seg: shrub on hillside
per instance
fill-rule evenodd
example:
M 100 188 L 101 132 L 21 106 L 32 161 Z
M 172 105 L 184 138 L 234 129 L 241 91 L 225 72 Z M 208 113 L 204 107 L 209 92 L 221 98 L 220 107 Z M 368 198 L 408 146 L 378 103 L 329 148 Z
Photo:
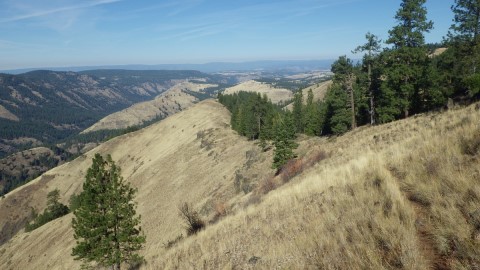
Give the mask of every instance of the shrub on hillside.
M 214 206 L 214 211 L 215 211 L 214 215 L 212 219 L 209 223 L 213 224 L 217 222 L 222 218 L 227 215 L 227 204 L 224 202 L 216 202 Z
M 190 235 L 195 234 L 201 230 L 205 227 L 205 223 L 200 217 L 198 213 L 193 207 L 193 206 L 187 203 L 183 203 L 179 208 L 179 215 L 182 219 L 185 225 L 185 227 L 187 231 L 187 235 Z
M 318 151 L 307 157 L 296 159 L 291 159 L 284 165 L 280 168 L 278 175 L 280 175 L 282 179 L 285 183 L 289 181 L 294 177 L 298 175 L 308 168 L 309 168 L 328 157 L 327 153 L 323 151 Z
M 278 185 L 277 184 L 274 177 L 268 177 L 260 184 L 259 189 L 259 193 L 262 194 L 266 194 L 273 190 L 277 188 Z

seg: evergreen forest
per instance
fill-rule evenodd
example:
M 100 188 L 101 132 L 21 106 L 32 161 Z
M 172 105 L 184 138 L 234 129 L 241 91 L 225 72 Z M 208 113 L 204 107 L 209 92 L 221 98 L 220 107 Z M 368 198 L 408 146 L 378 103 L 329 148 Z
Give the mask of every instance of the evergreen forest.
M 314 101 L 312 91 L 308 93 L 306 105 L 303 101 L 302 91 L 297 91 L 294 96 L 292 112 L 287 111 L 269 102 L 266 96 L 243 92 L 232 95 L 219 95 L 219 101 L 231 111 L 231 127 L 240 134 L 250 139 L 273 140 L 276 147 L 280 140 L 292 140 L 298 132 L 313 136 L 339 135 L 360 126 L 381 124 L 409 117 L 413 115 L 435 110 L 446 109 L 456 103 L 467 104 L 478 100 L 480 96 L 480 2 L 473 0 L 457 0 L 451 8 L 454 15 L 452 25 L 447 35 L 440 43 L 426 44 L 424 35 L 434 28 L 434 23 L 427 18 L 426 0 L 403 0 L 395 16 L 397 24 L 389 31 L 388 39 L 383 41 L 370 32 L 366 33 L 364 42 L 351 51 L 355 54 L 363 54 L 362 59 L 357 62 L 345 56 L 341 56 L 331 65 L 331 70 L 334 74 L 333 83 L 323 100 Z M 274 167 L 279 168 L 289 159 L 281 159 L 280 163 L 274 160 Z M 292 143 L 282 143 L 292 149 L 296 146 Z M 280 150 L 276 149 L 275 160 Z M 286 154 L 290 159 L 294 154 Z

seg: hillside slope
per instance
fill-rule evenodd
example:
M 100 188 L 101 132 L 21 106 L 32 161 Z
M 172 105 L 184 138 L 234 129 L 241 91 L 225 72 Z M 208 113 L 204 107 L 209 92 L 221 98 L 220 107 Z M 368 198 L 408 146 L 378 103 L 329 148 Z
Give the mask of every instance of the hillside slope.
M 71 194 L 79 191 L 84 174 L 94 153 L 111 153 L 123 170 L 123 175 L 139 189 L 137 201 L 147 239 L 146 248 L 142 252 L 146 259 L 145 269 L 425 269 L 478 268 L 480 255 L 480 105 L 438 113 L 427 114 L 379 126 L 359 128 L 342 136 L 327 138 L 300 138 L 299 156 L 306 157 L 294 166 L 304 171 L 275 190 L 263 195 L 272 188 L 270 171 L 271 153 L 260 153 L 257 146 L 236 135 L 228 126 L 228 114 L 223 107 L 212 101 L 205 101 L 146 129 L 107 142 L 81 158 L 48 172 L 44 176 L 9 194 L 0 202 L 0 223 L 7 218 L 12 224 L 27 214 L 17 210 L 37 205 L 44 208 L 46 192 L 56 187 L 60 189 L 64 203 Z M 79 265 L 69 255 L 74 242 L 70 226 L 71 214 L 28 233 L 19 232 L 0 248 L 0 269 L 70 269 Z M 193 202 L 204 218 L 209 219 L 217 202 L 227 205 L 229 215 L 194 236 L 185 239 L 168 250 L 162 245 L 184 232 L 177 213 L 177 205 L 185 201 Z M 235 192 L 234 180 L 244 178 L 259 181 L 254 191 L 247 194 Z M 277 183 L 282 179 L 274 178 Z
M 329 87 L 332 85 L 333 81 L 329 80 L 321 83 L 315 84 L 306 88 L 302 89 L 303 101 L 306 104 L 308 96 L 308 91 L 312 90 L 314 102 L 319 100 L 323 100 Z M 286 109 L 291 110 L 293 109 L 293 102 L 285 107 Z
M 200 84 L 187 81 L 183 81 L 176 84 L 152 100 L 135 104 L 125 109 L 106 116 L 82 132 L 85 133 L 105 129 L 122 129 L 133 126 L 140 125 L 145 121 L 149 121 L 159 117 L 164 118 L 187 108 L 198 102 L 198 99 L 192 95 L 187 91 L 201 92 L 204 88 L 215 87 L 218 85 L 212 84 Z
M 125 108 L 135 103 L 152 99 L 179 81 L 191 78 L 209 78 L 209 75 L 194 71 L 140 71 L 112 70 L 90 71 L 81 73 L 45 71 L 40 70 L 18 75 L 0 74 L 0 158 L 18 150 L 32 147 L 27 144 L 15 144 L 10 141 L 20 138 L 34 139 L 45 144 L 53 144 L 60 140 L 77 133 L 91 125 L 103 117 L 107 115 Z
M 177 206 L 183 202 L 190 202 L 200 209 L 203 216 L 212 216 L 215 204 L 229 201 L 238 195 L 234 182 L 236 175 L 251 179 L 255 178 L 262 179 L 272 171 L 262 169 L 269 166 L 271 161 L 270 153 L 262 153 L 256 145 L 237 135 L 229 126 L 229 113 L 223 106 L 213 101 L 207 100 L 145 129 L 110 140 L 79 158 L 49 171 L 39 178 L 7 194 L 0 202 L 0 217 L 1 239 L 5 241 L 23 226 L 33 206 L 39 213 L 45 207 L 46 193 L 55 188 L 59 188 L 62 202 L 66 204 L 71 195 L 79 192 L 87 169 L 91 164 L 91 159 L 95 153 L 110 154 L 121 168 L 123 176 L 139 189 L 137 199 L 138 203 L 138 211 L 142 216 L 142 225 L 149 243 L 146 249 L 153 255 L 147 259 L 153 261 L 156 254 L 164 249 L 162 244 L 185 232 L 177 213 Z M 69 256 L 73 242 L 72 231 L 70 227 L 71 214 L 29 233 L 20 233 L 0 248 L 0 265 L 0 269 L 24 269 L 28 268 L 45 269 L 47 265 L 62 269 L 68 269 L 80 265 Z M 18 250 L 24 250 L 29 253 L 21 254 Z M 26 260 L 24 256 L 31 258 Z
M 256 92 L 262 94 L 266 94 L 269 99 L 274 103 L 278 103 L 288 101 L 292 99 L 293 95 L 291 91 L 287 89 L 281 88 L 275 88 L 269 84 L 255 81 L 256 80 L 251 80 L 244 82 L 232 87 L 226 89 L 223 93 L 224 95 L 236 93 L 240 91 L 252 92 Z
M 0 195 L 7 193 L 18 185 L 23 184 L 28 179 L 33 179 L 40 175 L 44 172 L 64 162 L 70 155 L 58 148 L 53 148 L 54 150 L 44 147 L 36 147 L 34 148 L 15 153 L 3 159 L 0 159 Z
M 277 190 L 267 194 L 259 204 L 226 218 L 221 222 L 170 250 L 160 261 L 158 268 L 173 269 L 192 268 L 291 269 L 477 269 L 480 264 L 480 134 L 480 103 L 463 109 L 424 115 L 379 126 L 363 127 L 339 137 L 305 139 L 302 143 L 329 157 L 305 171 Z M 306 158 L 306 163 L 316 155 Z

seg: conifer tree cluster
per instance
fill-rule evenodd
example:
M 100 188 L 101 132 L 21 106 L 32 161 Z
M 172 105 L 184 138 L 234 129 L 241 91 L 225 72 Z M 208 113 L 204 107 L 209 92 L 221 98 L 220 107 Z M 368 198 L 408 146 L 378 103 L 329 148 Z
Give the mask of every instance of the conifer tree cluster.
M 308 92 L 306 104 L 303 99 L 303 92 L 299 91 L 294 95 L 292 112 L 282 110 L 269 102 L 266 96 L 243 92 L 232 95 L 219 95 L 219 99 L 232 113 L 232 128 L 250 139 L 272 140 L 275 147 L 274 168 L 279 168 L 294 156 L 292 150 L 296 147 L 293 141 L 296 133 L 303 133 L 311 136 L 336 135 L 366 124 L 380 124 L 408 117 L 415 114 L 446 107 L 448 99 L 464 102 L 469 102 L 480 98 L 480 0 L 456 0 L 452 8 L 454 16 L 450 31 L 442 44 L 425 44 L 425 36 L 435 25 L 429 20 L 425 4 L 426 0 L 402 0 L 395 17 L 397 23 L 389 32 L 386 47 L 382 49 L 382 41 L 369 31 L 366 35 L 366 42 L 354 49 L 352 53 L 364 53 L 363 60 L 356 64 L 346 56 L 341 56 L 332 64 L 333 84 L 328 90 L 323 101 L 314 101 L 312 91 Z M 441 47 L 448 48 L 441 54 L 433 54 L 434 50 Z
M 226 95 L 218 94 L 219 102 L 226 106 L 231 113 L 231 127 L 240 134 L 252 140 L 259 139 L 265 144 L 267 140 L 273 142 L 275 155 L 274 160 L 273 167 L 278 169 L 282 166 L 290 159 L 294 157 L 293 151 L 296 147 L 294 140 L 296 136 L 296 127 L 294 119 L 295 115 L 290 112 L 282 110 L 280 106 L 275 105 L 268 99 L 266 95 L 262 96 L 258 93 L 246 92 L 240 92 L 230 95 Z
M 365 124 L 380 124 L 408 117 L 415 114 L 443 108 L 447 105 L 448 99 L 464 102 L 473 101 L 480 97 L 480 75 L 477 70 L 480 63 L 480 2 L 476 0 L 456 0 L 452 8 L 454 15 L 453 24 L 447 37 L 442 44 L 425 44 L 425 36 L 433 27 L 433 22 L 427 19 L 426 0 L 402 0 L 400 7 L 395 16 L 397 23 L 389 32 L 389 37 L 386 41 L 387 48 L 381 48 L 381 40 L 369 31 L 366 35 L 366 43 L 354 49 L 352 53 L 365 53 L 361 62 L 355 63 L 345 56 L 339 57 L 333 64 L 331 69 L 334 74 L 333 84 L 328 91 L 323 103 L 319 104 L 320 135 L 340 134 Z M 439 55 L 433 54 L 434 50 L 441 47 L 447 48 L 445 52 Z M 305 134 L 313 134 L 304 130 Z
M 273 139 L 273 121 L 277 113 L 280 113 L 280 109 L 269 101 L 266 95 L 262 96 L 257 93 L 245 92 L 241 91 L 232 95 L 224 95 L 220 94 L 218 96 L 220 103 L 224 104 L 231 112 L 231 127 L 240 134 L 252 140 L 259 139 L 263 139 L 268 140 Z

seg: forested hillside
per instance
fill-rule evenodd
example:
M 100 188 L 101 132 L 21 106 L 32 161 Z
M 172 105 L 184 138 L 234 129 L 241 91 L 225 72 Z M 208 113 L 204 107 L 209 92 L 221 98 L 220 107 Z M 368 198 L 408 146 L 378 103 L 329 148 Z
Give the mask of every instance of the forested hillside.
M 467 1 L 459 1 L 451 8 L 455 15 L 454 22 L 447 36 L 441 44 L 425 44 L 425 36 L 433 27 L 433 22 L 428 20 L 424 0 L 403 1 L 395 16 L 397 23 L 389 32 L 389 37 L 384 43 L 376 36 L 368 31 L 365 43 L 353 49 L 354 53 L 363 53 L 363 60 L 357 63 L 346 56 L 341 56 L 332 64 L 333 82 L 326 92 L 324 99 L 315 101 L 312 91 L 307 91 L 306 105 L 303 91 L 299 91 L 295 94 L 291 112 L 273 110 L 274 106 L 268 102 L 267 98 L 243 93 L 232 95 L 220 95 L 219 99 L 232 113 L 232 128 L 250 139 L 262 139 L 273 140 L 276 145 L 282 125 L 287 129 L 286 134 L 291 134 L 292 125 L 296 133 L 321 136 L 339 135 L 363 125 L 382 124 L 421 113 L 451 107 L 456 103 L 467 104 L 480 99 L 480 49 L 480 17 L 476 15 L 480 9 L 479 3 L 475 5 Z
M 51 149 L 46 147 L 38 147 L 18 152 L 0 160 L 0 197 L 17 187 L 25 183 L 26 181 L 34 179 L 46 171 L 63 163 L 73 156 L 72 154 L 58 147 L 51 147 Z
M 191 78 L 208 78 L 208 75 L 195 71 L 136 71 L 114 70 L 99 70 L 80 73 L 69 72 L 35 71 L 19 75 L 0 74 L 0 157 L 4 156 L 15 151 L 37 145 L 53 143 L 79 132 L 109 114 L 127 107 L 135 103 L 152 99 L 179 81 Z

